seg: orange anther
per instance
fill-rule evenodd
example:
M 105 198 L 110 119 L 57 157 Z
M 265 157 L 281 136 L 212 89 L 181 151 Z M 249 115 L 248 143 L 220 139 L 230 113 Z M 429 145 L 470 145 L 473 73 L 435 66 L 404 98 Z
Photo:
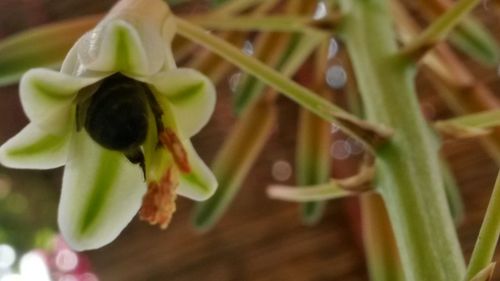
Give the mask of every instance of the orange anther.
M 169 128 L 164 128 L 159 135 L 159 139 L 161 144 L 170 151 L 180 171 L 188 174 L 191 170 L 189 163 L 187 154 L 182 144 L 177 136 L 174 131 Z
M 174 166 L 168 169 L 159 182 L 152 182 L 148 184 L 148 190 L 144 196 L 141 208 L 139 212 L 140 219 L 148 222 L 152 225 L 160 225 L 160 228 L 165 229 L 168 225 L 176 208 L 175 202 L 176 196 L 176 190 L 178 186 L 177 172 L 175 171 Z

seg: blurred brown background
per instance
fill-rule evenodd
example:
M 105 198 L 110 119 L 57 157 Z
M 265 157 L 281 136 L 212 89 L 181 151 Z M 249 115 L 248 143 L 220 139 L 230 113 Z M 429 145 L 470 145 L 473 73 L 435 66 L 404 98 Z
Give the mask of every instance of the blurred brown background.
M 174 281 L 189 280 L 223 281 L 228 280 L 312 280 L 316 281 L 339 280 L 367 280 L 362 247 L 359 242 L 357 228 L 356 203 L 353 199 L 330 202 L 323 220 L 316 226 L 306 227 L 299 221 L 298 208 L 295 204 L 270 200 L 264 195 L 267 185 L 276 181 L 272 176 L 271 170 L 274 163 L 281 160 L 293 163 L 297 107 L 286 99 L 279 99 L 280 119 L 275 132 L 260 158 L 228 212 L 217 226 L 207 234 L 198 235 L 190 223 L 192 202 L 180 198 L 178 210 L 168 230 L 161 231 L 135 219 L 117 240 L 107 247 L 88 253 L 99 278 L 104 281 L 170 280 Z M 466 215 L 464 223 L 458 228 L 464 251 L 469 255 L 472 250 L 497 171 L 496 166 L 475 140 L 445 141 L 443 152 L 450 161 L 465 200 Z M 67 18 L 105 11 L 115 1 L 0 0 L 0 38 L 34 26 Z M 229 131 L 234 120 L 231 107 L 231 96 L 227 83 L 219 86 L 220 92 L 216 113 L 209 125 L 193 140 L 203 158 L 209 162 Z M 0 88 L 2 99 L 0 103 L 0 141 L 3 142 L 23 127 L 26 121 L 17 97 L 17 85 Z M 25 188 L 24 192 L 30 194 L 33 185 L 24 184 L 29 177 L 42 178 L 52 183 L 43 188 L 45 201 L 58 198 L 60 171 L 39 172 L 31 171 L 14 171 L 3 169 L 2 173 L 10 178 L 18 188 Z M 424 79 L 419 79 L 419 87 L 427 108 L 434 119 L 449 115 L 446 109 L 426 85 Z M 55 208 L 36 209 L 36 204 L 30 201 L 33 214 L 31 220 L 52 225 L 56 216 Z M 37 219 L 42 213 L 52 221 L 44 222 Z M 499 88 L 499 81 L 491 79 L 490 85 Z M 342 167 L 348 160 L 336 162 L 336 167 Z M 488 70 L 488 77 L 492 77 L 495 70 Z M 293 176 L 286 183 L 293 184 Z M 500 280 L 500 274 L 496 274 L 495 280 Z

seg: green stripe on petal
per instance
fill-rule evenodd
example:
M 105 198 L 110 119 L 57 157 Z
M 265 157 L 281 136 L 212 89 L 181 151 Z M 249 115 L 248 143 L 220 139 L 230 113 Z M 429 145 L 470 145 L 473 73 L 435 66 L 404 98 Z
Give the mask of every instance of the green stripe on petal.
M 98 31 L 93 33 L 91 38 L 102 38 L 96 40 L 97 43 L 103 43 L 103 45 L 95 44 L 89 44 L 90 51 L 103 50 L 104 55 L 93 56 L 98 60 L 105 58 L 105 53 L 110 50 L 109 46 L 118 46 L 113 44 L 114 39 L 113 30 L 115 27 L 120 26 L 117 30 L 119 34 L 126 44 L 129 51 L 126 57 L 129 61 L 137 63 L 130 65 L 132 69 L 122 69 L 123 72 L 140 76 L 149 76 L 159 72 L 163 69 L 169 69 L 175 66 L 170 48 L 170 44 L 176 31 L 176 24 L 173 16 L 167 4 L 162 0 L 129 0 L 125 1 L 120 1 L 113 7 L 100 26 L 105 32 Z M 119 53 L 119 49 L 115 49 Z
M 85 132 L 76 134 L 71 149 L 71 159 L 66 166 L 63 179 L 63 184 L 58 217 L 60 229 L 65 239 L 73 249 L 78 250 L 94 249 L 105 245 L 114 240 L 130 221 L 140 208 L 142 195 L 146 192 L 146 186 L 139 166 L 132 164 L 120 153 L 104 149 L 92 141 Z
M 169 96 L 169 100 L 171 103 L 178 104 L 187 104 L 191 102 L 189 101 L 196 99 L 200 92 L 204 90 L 204 84 L 200 82 L 201 83 L 194 84 L 187 87 L 178 92 L 174 95 L 173 96 Z
M 46 69 L 32 69 L 23 76 L 20 86 L 20 96 L 22 104 L 26 114 L 31 121 L 40 127 L 54 134 L 60 134 L 66 130 L 73 119 L 71 115 L 73 111 L 73 103 L 79 90 L 98 81 L 99 77 L 93 78 L 81 78 Z
M 163 95 L 169 101 L 171 110 L 176 120 L 178 128 L 184 136 L 190 137 L 197 133 L 208 121 L 214 110 L 216 98 L 216 94 L 215 89 L 212 83 L 206 76 L 195 70 L 191 69 L 180 68 L 169 71 L 160 73 L 149 79 L 149 83 L 152 84 L 153 90 L 157 93 Z
M 162 11 L 153 11 L 151 15 L 145 15 L 140 16 L 136 13 L 130 14 L 130 8 L 125 8 L 121 11 L 117 10 L 115 15 L 113 12 L 100 23 L 96 28 L 85 35 L 76 45 L 78 57 L 85 68 L 93 71 L 106 72 L 119 71 L 126 74 L 134 76 L 149 76 L 160 71 L 165 68 L 170 68 L 172 63 L 167 61 L 167 55 L 170 51 L 169 46 L 170 35 L 164 34 L 163 25 L 167 20 L 170 14 L 164 3 L 160 3 Z
M 180 174 L 178 194 L 196 201 L 202 201 L 207 199 L 213 195 L 216 189 L 218 184 L 216 179 L 212 172 L 198 155 L 192 146 L 191 142 L 187 140 L 183 141 L 183 145 L 188 155 L 188 160 L 191 167 L 191 172 L 187 174 Z
M 78 56 L 85 68 L 94 71 L 106 72 L 119 71 L 126 73 L 140 75 L 148 75 L 148 62 L 147 57 L 139 36 L 133 26 L 125 21 L 116 19 L 104 22 L 100 24 L 93 30 L 85 35 L 84 38 L 77 43 Z
M 103 153 L 101 154 L 96 167 L 97 171 L 89 198 L 81 219 L 79 232 L 83 234 L 89 231 L 100 214 L 106 206 L 106 199 L 112 190 L 111 187 L 113 183 L 113 179 L 117 177 L 120 167 L 120 161 L 112 159 L 116 157 L 116 153 L 111 151 L 103 150 Z
M 0 163 L 5 166 L 13 168 L 24 169 L 49 169 L 61 166 L 66 162 L 68 146 L 68 133 L 56 136 L 47 133 L 43 131 L 36 125 L 31 123 L 15 136 L 0 147 Z

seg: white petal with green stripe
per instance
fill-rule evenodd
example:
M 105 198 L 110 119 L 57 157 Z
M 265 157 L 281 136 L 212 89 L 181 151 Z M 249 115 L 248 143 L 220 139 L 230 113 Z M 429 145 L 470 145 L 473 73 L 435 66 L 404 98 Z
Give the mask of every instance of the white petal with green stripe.
M 216 94 L 215 89 L 211 81 L 205 76 L 196 70 L 183 68 L 179 68 L 157 74 L 149 79 L 154 91 L 166 97 L 170 105 L 170 109 L 175 117 L 178 128 L 184 136 L 190 137 L 197 133 L 202 127 L 206 125 L 214 110 L 216 98 Z
M 83 66 L 89 70 L 102 72 L 119 71 L 126 73 L 140 75 L 146 75 L 150 74 L 146 52 L 143 47 L 139 36 L 136 30 L 128 22 L 121 20 L 115 20 L 99 24 L 96 28 L 85 35 L 78 43 L 78 56 Z M 157 59 L 163 63 L 162 56 Z
M 42 130 L 35 124 L 31 123 L 15 136 L 0 147 L 0 163 L 5 166 L 12 168 L 25 169 L 52 169 L 64 165 L 67 159 L 68 143 L 68 132 L 64 135 L 52 135 Z
M 107 244 L 114 240 L 131 220 L 140 208 L 142 197 L 146 190 L 146 185 L 139 167 L 130 163 L 121 153 L 104 149 L 91 140 L 84 131 L 75 135 L 72 141 L 71 158 L 67 164 L 64 172 L 62 192 L 59 208 L 58 220 L 60 229 L 65 239 L 73 249 L 78 250 L 94 249 Z
M 183 145 L 188 155 L 188 160 L 191 167 L 191 173 L 181 173 L 180 176 L 178 194 L 196 201 L 202 201 L 207 199 L 213 195 L 218 185 L 216 178 L 211 171 L 195 151 L 189 140 L 183 141 Z
M 30 121 L 36 124 L 41 128 L 53 134 L 64 134 L 68 129 L 73 119 L 71 116 L 74 111 L 74 102 L 79 90 L 98 81 L 99 78 L 81 78 L 72 76 L 55 71 L 44 69 L 32 69 L 25 74 L 22 78 L 20 86 L 20 97 L 23 108 Z
M 78 76 L 83 76 L 107 73 L 121 72 L 134 78 L 150 76 L 161 71 L 172 69 L 176 67 L 171 48 L 171 42 L 176 32 L 176 20 L 163 0 L 120 0 L 95 28 L 84 34 L 70 50 L 63 63 L 62 72 L 68 73 Z

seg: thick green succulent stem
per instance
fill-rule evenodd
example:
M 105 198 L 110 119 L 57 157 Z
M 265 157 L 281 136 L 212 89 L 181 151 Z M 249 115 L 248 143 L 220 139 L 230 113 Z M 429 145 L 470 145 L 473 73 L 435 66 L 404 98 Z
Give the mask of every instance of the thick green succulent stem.
M 363 98 L 364 110 L 369 121 L 380 123 L 393 127 L 396 131 L 392 139 L 377 151 L 377 186 L 385 202 L 395 234 L 406 279 L 410 281 L 432 280 L 437 281 L 461 280 L 465 273 L 465 264 L 451 216 L 447 204 L 438 158 L 438 147 L 420 111 L 414 87 L 415 69 L 412 63 L 399 56 L 394 28 L 389 11 L 389 3 L 385 0 L 342 0 L 340 2 L 345 13 L 342 34 L 352 60 L 357 81 Z

